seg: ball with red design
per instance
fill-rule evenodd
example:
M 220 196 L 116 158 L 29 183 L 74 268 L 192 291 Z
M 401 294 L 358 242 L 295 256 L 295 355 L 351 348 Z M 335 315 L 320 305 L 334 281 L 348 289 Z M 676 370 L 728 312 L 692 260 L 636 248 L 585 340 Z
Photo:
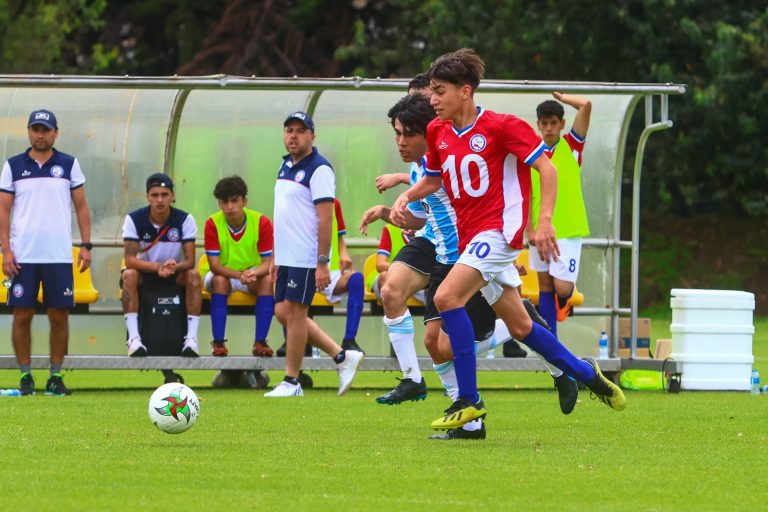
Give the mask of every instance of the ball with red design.
M 195 423 L 200 411 L 199 397 L 187 386 L 179 383 L 169 383 L 161 386 L 154 391 L 149 401 L 149 416 L 155 426 L 166 433 L 175 434 L 184 432 L 192 427 Z

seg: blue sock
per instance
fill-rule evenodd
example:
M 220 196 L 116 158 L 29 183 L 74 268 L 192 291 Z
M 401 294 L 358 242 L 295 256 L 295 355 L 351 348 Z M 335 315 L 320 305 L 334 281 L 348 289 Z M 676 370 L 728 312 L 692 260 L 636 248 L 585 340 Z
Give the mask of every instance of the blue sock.
M 590 382 L 595 376 L 594 368 L 584 361 L 579 359 L 573 354 L 548 330 L 534 322 L 532 330 L 526 338 L 521 341 L 537 352 L 549 362 L 557 367 L 570 376 L 582 382 Z
M 255 340 L 266 340 L 274 313 L 274 299 L 272 295 L 267 295 L 263 296 L 258 296 L 254 309 L 255 310 L 256 324 Z
M 440 313 L 449 336 L 450 342 L 454 357 L 454 363 L 459 389 L 459 397 L 467 399 L 474 404 L 480 399 L 477 388 L 476 363 L 476 357 L 474 353 L 474 330 L 470 319 L 464 307 L 454 308 Z
M 355 272 L 349 279 L 347 285 L 348 294 L 347 301 L 347 311 L 346 326 L 344 340 L 354 340 L 357 334 L 363 309 L 364 287 L 364 280 L 363 275 L 359 272 Z
M 225 339 L 225 334 L 227 318 L 227 295 L 223 294 L 213 293 L 210 300 L 210 310 L 212 330 L 213 339 L 217 341 L 221 341 Z
M 557 313 L 555 303 L 555 292 L 539 292 L 539 312 L 549 325 L 550 329 L 554 336 L 557 336 Z

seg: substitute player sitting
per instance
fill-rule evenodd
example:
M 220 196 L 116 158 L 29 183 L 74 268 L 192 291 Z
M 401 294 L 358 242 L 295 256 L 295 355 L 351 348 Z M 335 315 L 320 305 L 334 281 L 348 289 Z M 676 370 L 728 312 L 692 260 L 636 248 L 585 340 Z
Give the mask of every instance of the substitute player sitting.
M 266 340 L 274 312 L 274 303 L 269 268 L 272 261 L 273 239 L 272 223 L 266 216 L 255 210 L 248 208 L 247 184 L 237 175 L 223 178 L 217 182 L 213 194 L 217 200 L 220 210 L 209 217 L 205 225 L 205 250 L 209 265 L 201 269 L 203 285 L 211 294 L 210 309 L 213 339 L 211 343 L 213 356 L 225 356 L 229 353 L 225 343 L 228 297 L 234 290 L 256 296 L 255 310 L 256 326 L 252 352 L 253 356 L 272 357 L 273 353 Z

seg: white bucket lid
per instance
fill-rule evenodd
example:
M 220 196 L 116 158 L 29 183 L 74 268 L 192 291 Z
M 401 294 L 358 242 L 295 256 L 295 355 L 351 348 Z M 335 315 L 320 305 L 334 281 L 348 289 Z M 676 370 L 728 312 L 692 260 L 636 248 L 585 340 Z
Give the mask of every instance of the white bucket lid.
M 688 308 L 703 309 L 741 309 L 754 310 L 755 306 L 754 294 L 749 292 L 732 290 L 677 289 L 671 289 L 671 307 L 674 309 L 684 309 Z

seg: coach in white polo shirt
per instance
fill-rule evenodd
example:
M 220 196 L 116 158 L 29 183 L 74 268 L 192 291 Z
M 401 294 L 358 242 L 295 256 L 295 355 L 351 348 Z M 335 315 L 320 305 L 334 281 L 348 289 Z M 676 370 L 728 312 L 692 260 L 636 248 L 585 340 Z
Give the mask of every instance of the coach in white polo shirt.
M 81 273 L 91 265 L 90 218 L 84 186 L 85 178 L 76 157 L 57 151 L 53 146 L 59 132 L 55 114 L 47 110 L 36 110 L 31 113 L 28 122 L 28 135 L 31 147 L 6 161 L 0 174 L 0 241 L 3 258 L 3 273 L 11 279 L 7 304 L 13 308 L 12 340 L 21 372 L 20 389 L 22 396 L 35 394 L 34 381 L 31 374 L 31 323 L 34 315 L 39 286 L 43 284 L 43 298 L 50 324 L 50 375 L 45 388 L 45 395 L 68 395 L 72 393 L 65 387 L 60 373 L 68 342 L 68 309 L 74 307 L 74 293 L 72 263 L 71 208 L 73 203 L 82 242 L 78 264 Z
M 329 268 L 335 188 L 335 177 L 331 164 L 314 148 L 315 126 L 311 117 L 303 112 L 293 112 L 284 121 L 284 144 L 288 154 L 284 157 L 275 186 L 274 227 L 274 256 L 271 274 L 275 282 L 275 315 L 286 328 L 286 368 L 284 380 L 264 396 L 276 397 L 303 396 L 303 391 L 298 379 L 307 341 L 327 353 L 337 364 L 340 381 L 338 394 L 342 395 L 349 389 L 363 356 L 362 351 L 344 350 L 307 317 L 316 289 L 322 290 L 330 284 L 330 272 Z

